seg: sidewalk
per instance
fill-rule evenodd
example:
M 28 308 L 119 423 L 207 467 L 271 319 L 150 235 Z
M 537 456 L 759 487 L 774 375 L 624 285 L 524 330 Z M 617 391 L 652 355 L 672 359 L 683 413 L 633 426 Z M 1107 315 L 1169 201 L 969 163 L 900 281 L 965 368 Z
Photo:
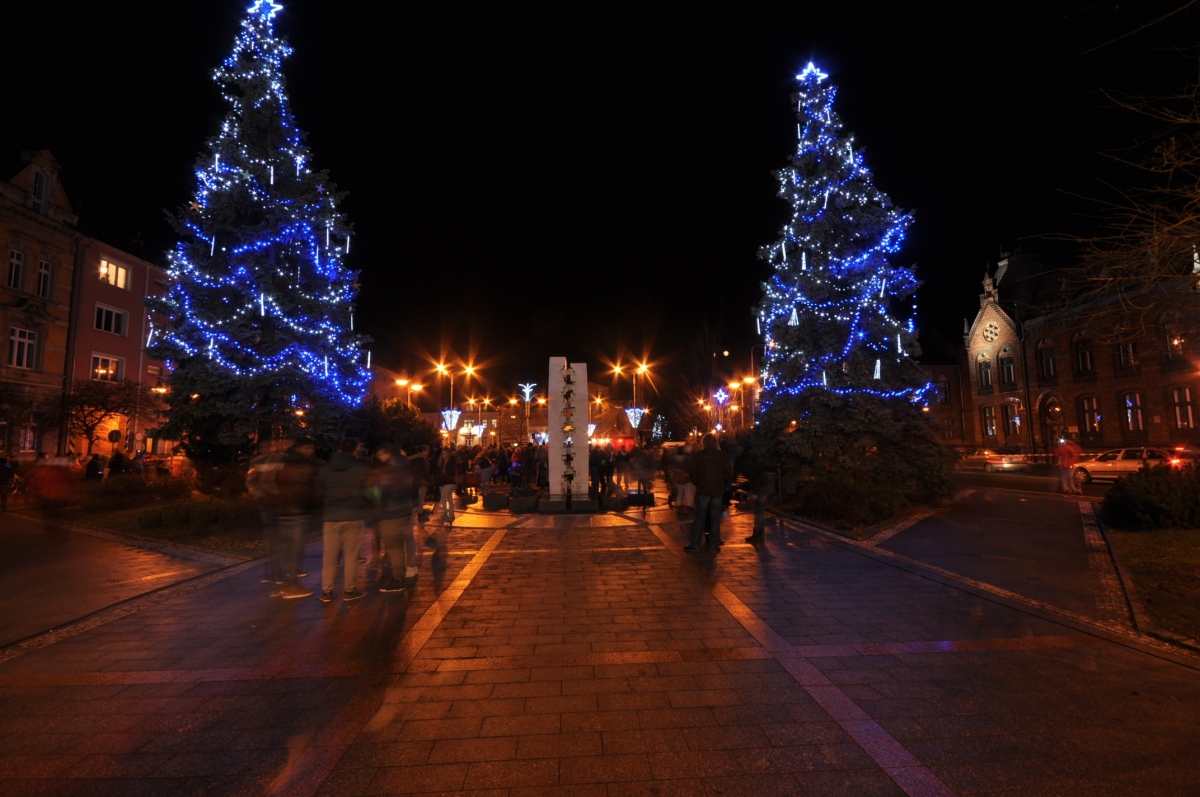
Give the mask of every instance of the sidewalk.
M 765 549 L 737 544 L 750 529 L 735 512 L 720 556 L 682 553 L 687 530 L 665 509 L 592 517 L 513 516 L 469 511 L 450 529 L 430 523 L 419 537 L 421 576 L 412 598 L 376 593 L 354 604 L 270 599 L 255 567 L 238 566 L 202 585 L 0 664 L 0 794 L 396 794 L 476 791 L 487 795 L 874 794 L 1173 795 L 1189 792 L 1200 777 L 1200 677 L 1191 669 L 941 583 L 787 525 L 769 528 Z M 320 544 L 306 549 L 306 567 L 317 579 Z

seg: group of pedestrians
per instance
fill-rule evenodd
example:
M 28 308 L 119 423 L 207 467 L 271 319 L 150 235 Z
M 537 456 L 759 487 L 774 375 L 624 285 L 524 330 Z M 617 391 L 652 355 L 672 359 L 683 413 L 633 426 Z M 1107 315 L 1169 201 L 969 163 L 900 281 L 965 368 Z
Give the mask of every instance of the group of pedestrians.
M 356 438 L 344 438 L 325 463 L 316 462 L 314 441 L 301 437 L 282 451 L 264 453 L 254 458 L 247 474 L 247 490 L 259 501 L 267 553 L 264 579 L 276 585 L 280 596 L 291 599 L 308 597 L 314 592 L 300 584 L 300 561 L 307 536 L 319 526 L 323 544 L 320 600 L 332 602 L 340 563 L 343 575 L 342 601 L 356 601 L 366 595 L 358 579 L 361 548 L 369 523 L 375 530 L 380 592 L 403 592 L 417 575 L 414 524 L 421 522 L 428 451 L 423 445 L 409 458 L 401 447 L 379 446 L 369 461 L 362 457 L 363 448 Z

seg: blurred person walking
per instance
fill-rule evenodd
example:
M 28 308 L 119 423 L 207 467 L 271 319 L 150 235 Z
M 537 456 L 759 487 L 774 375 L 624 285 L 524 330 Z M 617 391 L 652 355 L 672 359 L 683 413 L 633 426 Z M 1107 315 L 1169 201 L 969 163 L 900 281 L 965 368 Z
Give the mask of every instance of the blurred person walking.
M 684 551 L 699 551 L 706 529 L 709 537 L 708 544 L 709 553 L 717 554 L 722 543 L 720 533 L 720 522 L 723 509 L 723 499 L 726 485 L 733 478 L 733 466 L 727 455 L 720 450 L 715 434 L 706 434 L 703 439 L 703 450 L 692 458 L 688 477 L 694 486 L 696 506 L 689 544 Z
M 416 453 L 410 456 L 408 460 L 414 485 L 415 497 L 415 510 L 416 520 L 423 524 L 429 515 L 425 508 L 429 483 L 430 470 L 429 455 L 429 446 L 422 445 L 417 448 Z
M 754 522 L 752 534 L 744 540 L 752 544 L 765 543 L 765 504 L 770 482 L 766 467 L 752 442 L 743 451 L 735 463 L 735 470 L 746 478 L 746 490 L 751 497 L 754 516 Z
M 457 463 L 452 449 L 443 449 L 439 461 L 437 478 L 439 493 L 438 507 L 444 522 L 452 524 L 454 520 L 454 497 L 456 486 Z
M 398 452 L 390 445 L 380 446 L 375 455 L 375 466 L 371 469 L 369 483 L 377 492 L 376 529 L 382 542 L 390 568 L 389 576 L 380 579 L 379 592 L 404 592 L 404 580 L 416 577 L 416 548 L 413 532 L 413 505 L 415 489 L 411 466 L 403 451 Z
M 365 491 L 368 474 L 367 465 L 359 459 L 360 445 L 356 438 L 344 438 L 338 449 L 318 471 L 317 487 L 323 503 L 323 557 L 321 602 L 331 602 L 336 576 L 339 554 L 342 554 L 344 569 L 343 601 L 353 601 L 366 596 L 358 587 L 357 576 L 359 555 L 365 531 L 365 522 L 369 507 Z
M 1081 454 L 1081 447 L 1071 439 L 1067 438 L 1062 440 L 1055 448 L 1054 452 L 1059 472 L 1061 484 L 1061 489 L 1064 494 L 1070 494 L 1083 495 L 1081 486 L 1074 477 L 1075 466 L 1079 461 Z
M 0 512 L 7 512 L 8 497 L 16 478 L 15 472 L 6 458 L 0 457 Z

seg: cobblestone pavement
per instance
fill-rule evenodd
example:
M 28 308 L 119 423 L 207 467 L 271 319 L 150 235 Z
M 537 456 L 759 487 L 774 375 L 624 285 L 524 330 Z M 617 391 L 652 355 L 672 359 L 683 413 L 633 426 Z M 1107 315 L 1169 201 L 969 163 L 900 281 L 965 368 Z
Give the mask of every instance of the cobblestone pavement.
M 467 512 L 452 529 L 432 523 L 417 535 L 422 551 L 418 584 L 411 596 L 378 593 L 365 563 L 359 579 L 372 585 L 368 599 L 352 603 L 271 599 L 256 567 L 241 565 L 205 576 L 202 584 L 0 663 L 0 795 L 398 794 L 467 793 L 482 795 L 893 795 L 1173 795 L 1193 793 L 1200 778 L 1200 664 L 1121 636 L 913 565 L 889 551 L 843 542 L 791 523 L 769 527 L 765 548 L 739 544 L 748 524 L 737 512 L 725 526 L 727 544 L 718 556 L 685 553 L 686 529 L 669 510 L 589 517 L 524 516 Z M 311 583 L 319 569 L 319 543 L 306 551 Z
M 74 620 L 129 598 L 212 571 L 218 567 L 212 557 L 175 555 L 135 547 L 110 539 L 55 527 L 47 531 L 41 522 L 8 513 L 0 516 L 0 545 L 4 554 L 0 557 L 0 647 Z

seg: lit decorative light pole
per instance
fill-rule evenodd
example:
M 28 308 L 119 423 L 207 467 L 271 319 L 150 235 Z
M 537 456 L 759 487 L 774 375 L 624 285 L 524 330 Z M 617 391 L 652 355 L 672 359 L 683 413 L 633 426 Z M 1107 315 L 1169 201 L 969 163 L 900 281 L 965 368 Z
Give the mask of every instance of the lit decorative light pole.
M 527 440 L 529 435 L 530 409 L 530 403 L 532 399 L 533 391 L 537 383 L 519 383 L 524 400 L 525 408 L 525 433 Z

